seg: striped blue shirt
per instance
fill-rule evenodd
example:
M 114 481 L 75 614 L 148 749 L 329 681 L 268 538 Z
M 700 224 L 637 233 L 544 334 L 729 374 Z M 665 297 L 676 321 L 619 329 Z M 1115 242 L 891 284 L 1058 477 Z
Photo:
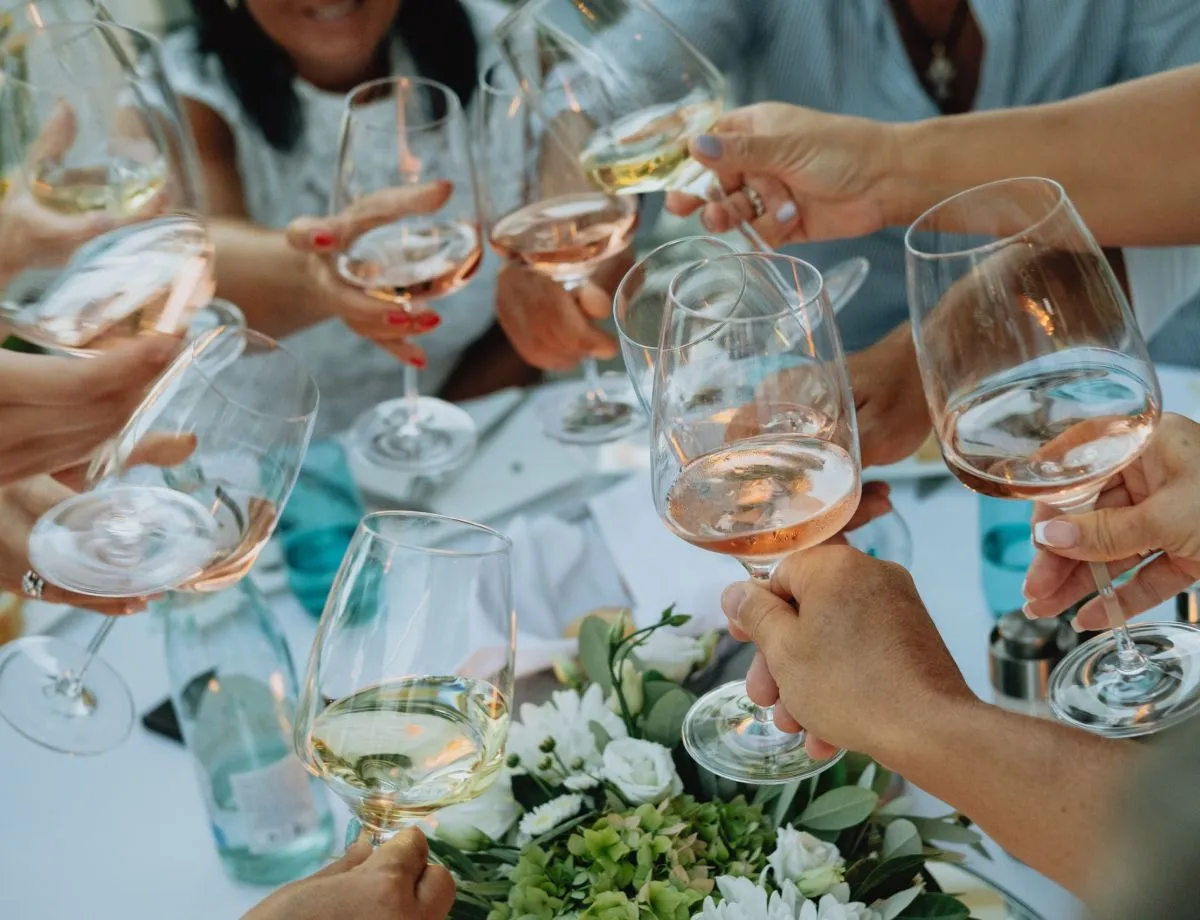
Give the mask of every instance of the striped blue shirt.
M 655 6 L 722 70 L 729 74 L 745 99 L 770 99 L 885 121 L 912 121 L 940 114 L 913 69 L 887 0 L 654 0 Z M 974 109 L 992 109 L 1053 101 L 1167 69 L 1200 61 L 1200 0 L 973 0 L 971 7 L 986 44 Z M 891 228 L 864 239 L 792 247 L 788 250 L 824 268 L 852 255 L 864 255 L 873 263 L 869 280 L 839 318 L 847 349 L 860 349 L 906 318 L 903 228 Z M 1128 259 L 1136 299 L 1157 301 L 1136 305 L 1144 326 L 1157 324 L 1165 312 L 1159 301 L 1169 295 L 1153 291 L 1155 260 Z

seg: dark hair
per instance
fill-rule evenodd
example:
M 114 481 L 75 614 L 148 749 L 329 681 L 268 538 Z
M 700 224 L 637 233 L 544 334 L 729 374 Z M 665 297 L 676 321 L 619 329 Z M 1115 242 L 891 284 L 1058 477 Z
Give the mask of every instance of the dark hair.
M 225 75 L 241 106 L 272 147 L 283 152 L 292 150 L 303 131 L 303 114 L 292 82 L 296 72 L 288 55 L 258 26 L 241 1 L 231 9 L 225 0 L 190 0 L 195 13 L 199 53 L 213 53 L 221 63 Z M 460 0 L 402 0 L 390 34 L 402 41 L 415 63 L 418 75 L 444 83 L 457 93 L 465 107 L 475 90 L 478 77 L 478 43 L 469 17 Z

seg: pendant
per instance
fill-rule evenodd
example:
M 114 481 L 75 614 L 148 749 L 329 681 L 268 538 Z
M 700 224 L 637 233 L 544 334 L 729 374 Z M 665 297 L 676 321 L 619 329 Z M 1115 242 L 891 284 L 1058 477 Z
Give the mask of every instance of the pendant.
M 935 99 L 940 103 L 944 103 L 950 100 L 954 81 L 957 75 L 957 71 L 953 63 L 947 55 L 945 45 L 940 42 L 935 42 L 932 48 L 932 59 L 925 75 L 930 85 Z

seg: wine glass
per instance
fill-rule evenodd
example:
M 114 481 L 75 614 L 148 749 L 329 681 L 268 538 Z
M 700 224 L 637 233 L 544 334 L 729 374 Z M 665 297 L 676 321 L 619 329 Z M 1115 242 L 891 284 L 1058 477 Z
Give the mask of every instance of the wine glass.
M 710 129 L 723 111 L 729 91 L 724 76 L 647 0 L 524 0 L 500 23 L 495 32 L 501 52 L 517 74 L 522 92 L 529 98 L 545 129 L 556 135 L 563 148 L 574 151 L 585 174 L 600 188 L 620 195 L 682 190 L 718 201 L 725 192 L 688 153 L 689 139 Z M 858 290 L 870 269 L 868 260 L 858 257 L 841 262 L 827 273 L 838 285 L 826 285 L 833 304 L 842 304 Z M 771 249 L 748 222 L 738 228 L 754 250 L 767 252 Z
M 363 518 L 342 563 L 319 625 L 297 709 L 294 744 L 301 761 L 346 803 L 377 846 L 407 824 L 416 823 L 438 809 L 472 799 L 490 787 L 504 761 L 513 690 L 516 626 L 511 589 L 510 540 L 495 531 L 466 521 L 420 512 L 379 512 Z
M 245 576 L 269 538 L 298 474 L 314 423 L 318 399 L 316 384 L 296 358 L 268 337 L 242 328 L 217 328 L 194 340 L 161 376 L 121 434 L 92 463 L 85 490 L 54 507 L 37 522 L 28 541 L 31 567 L 49 582 L 75 592 L 102 597 L 140 597 L 168 590 L 219 591 Z M 109 616 L 86 649 L 53 637 L 32 637 L 15 642 L 0 667 L 0 714 L 21 733 L 46 747 L 72 753 L 99 753 L 124 740 L 133 722 L 132 702 L 121 678 L 94 655 L 117 620 Z
M 1019 178 L 987 184 L 956 195 L 930 209 L 911 226 L 906 235 L 909 302 L 915 343 L 932 420 L 949 468 L 969 489 L 992 497 L 1039 501 L 1068 514 L 1092 509 L 1105 482 L 1139 456 L 1160 418 L 1161 389 L 1128 303 L 1100 249 L 1058 183 L 1041 178 Z M 1200 708 L 1200 629 L 1177 623 L 1154 623 L 1127 627 L 1106 564 L 1090 566 L 1113 630 L 1078 647 L 1054 670 L 1049 687 L 1050 705 L 1059 719 L 1110 737 L 1125 738 L 1156 732 L 1186 719 Z
M 820 274 L 805 262 L 778 254 L 740 253 L 706 259 L 681 270 L 671 283 L 654 375 L 651 421 L 652 487 L 657 511 L 671 531 L 699 548 L 735 557 L 755 580 L 767 581 L 775 565 L 789 553 L 817 545 L 840 531 L 852 516 L 860 496 L 860 462 L 854 406 L 840 340 Z M 817 774 L 841 758 L 843 751 L 819 762 L 806 754 L 803 735 L 786 734 L 773 725 L 771 709 L 754 706 L 741 680 L 715 689 L 695 703 L 684 722 L 683 741 L 694 761 L 716 774 L 746 783 L 780 783 Z
M 654 249 L 629 269 L 619 284 L 613 298 L 613 314 L 627 375 L 641 405 L 648 415 L 652 410 L 651 399 L 660 340 L 664 319 L 669 310 L 668 290 L 672 281 L 684 268 L 708 259 L 731 254 L 735 251 L 730 245 L 714 237 L 694 236 L 668 242 Z
M 482 257 L 477 183 L 463 108 L 453 90 L 432 80 L 400 77 L 370 81 L 354 89 L 346 98 L 331 207 L 334 214 L 381 190 L 449 182 L 450 195 L 437 213 L 408 215 L 375 227 L 360 235 L 337 260 L 337 271 L 344 282 L 381 301 L 381 312 L 393 305 L 407 306 L 453 293 L 465 285 L 478 268 Z M 361 416 L 351 432 L 351 444 L 367 463 L 380 468 L 430 476 L 456 469 L 472 456 L 476 438 L 475 423 L 465 411 L 445 401 L 419 395 L 417 369 L 405 365 L 405 397 L 383 403 Z
M 582 172 L 577 159 L 549 132 L 538 132 L 536 114 L 522 96 L 513 70 L 504 63 L 496 63 L 482 73 L 476 123 L 476 149 L 486 151 L 481 170 L 485 219 L 492 248 L 505 259 L 522 264 L 558 282 L 568 293 L 581 287 L 599 264 L 621 252 L 629 245 L 638 223 L 636 200 L 597 189 Z M 552 389 L 543 408 L 545 434 L 564 443 L 593 444 L 616 440 L 643 426 L 646 420 L 623 374 L 601 379 L 595 358 L 589 357 L 582 362 L 583 380 L 579 385 Z
M 4 16 L 15 20 L 0 42 L 0 182 L 0 287 L 5 293 L 0 316 L 17 336 L 50 350 L 89 357 L 139 334 L 184 332 L 206 310 L 213 291 L 212 245 L 201 217 L 205 204 L 194 145 L 177 99 L 165 79 L 159 43 L 143 33 L 105 21 L 39 23 L 44 14 L 63 16 L 56 5 L 27 4 Z M 239 315 L 218 309 L 215 321 L 226 322 Z

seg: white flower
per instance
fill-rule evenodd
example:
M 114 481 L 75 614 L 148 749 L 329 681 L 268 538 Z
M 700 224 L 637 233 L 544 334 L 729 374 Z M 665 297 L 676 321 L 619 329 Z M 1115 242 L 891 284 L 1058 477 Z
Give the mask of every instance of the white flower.
M 489 789 L 473 800 L 438 810 L 430 815 L 427 822 L 439 838 L 462 850 L 468 851 L 485 848 L 490 840 L 501 840 L 523 811 L 513 796 L 511 774 L 503 769 Z
M 522 846 L 534 838 L 552 830 L 579 813 L 584 800 L 583 795 L 571 794 L 558 797 L 533 809 L 522 817 L 518 828 L 517 843 Z
M 658 629 L 636 648 L 634 653 L 645 669 L 658 671 L 668 680 L 678 683 L 685 681 L 695 668 L 705 665 L 712 654 L 713 640 L 707 636 L 702 639 L 687 636 L 669 629 Z
M 604 778 L 615 785 L 624 797 L 633 804 L 655 803 L 682 793 L 683 784 L 675 769 L 670 749 L 651 741 L 627 738 L 620 738 L 609 743 L 602 754 Z
M 800 920 L 806 901 L 793 884 L 785 881 L 781 890 L 768 895 L 765 889 L 748 879 L 722 875 L 715 880 L 723 899 L 718 905 L 711 897 L 706 899 L 700 912 L 693 916 L 699 920 Z
M 882 920 L 882 915 L 878 912 L 859 902 L 843 903 L 831 895 L 825 895 L 819 902 L 810 900 L 805 903 L 797 915 L 796 920 Z
M 806 832 L 796 830 L 789 825 L 777 831 L 776 848 L 767 859 L 778 885 L 787 880 L 793 882 L 806 897 L 817 897 L 830 893 L 842 880 L 842 869 L 844 860 L 834 844 L 825 842 Z
M 555 690 L 550 701 L 541 705 L 523 704 L 519 710 L 519 719 L 510 726 L 507 750 L 520 758 L 520 770 L 537 775 L 554 783 L 562 783 L 566 777 L 582 773 L 598 773 L 601 763 L 601 754 L 590 726 L 592 722 L 598 723 L 611 738 L 624 738 L 628 734 L 624 722 L 608 708 L 599 685 L 591 684 L 582 695 L 574 690 Z M 547 737 L 554 740 L 554 755 L 544 754 L 539 748 Z M 549 769 L 538 769 L 548 755 L 551 759 Z M 582 767 L 574 767 L 581 761 Z
M 641 711 L 644 704 L 644 689 L 642 676 L 631 660 L 625 658 L 622 662 L 621 670 L 620 687 L 629 716 L 637 716 Z M 621 714 L 621 700 L 615 690 L 610 695 L 608 701 L 609 708 L 616 714 Z

